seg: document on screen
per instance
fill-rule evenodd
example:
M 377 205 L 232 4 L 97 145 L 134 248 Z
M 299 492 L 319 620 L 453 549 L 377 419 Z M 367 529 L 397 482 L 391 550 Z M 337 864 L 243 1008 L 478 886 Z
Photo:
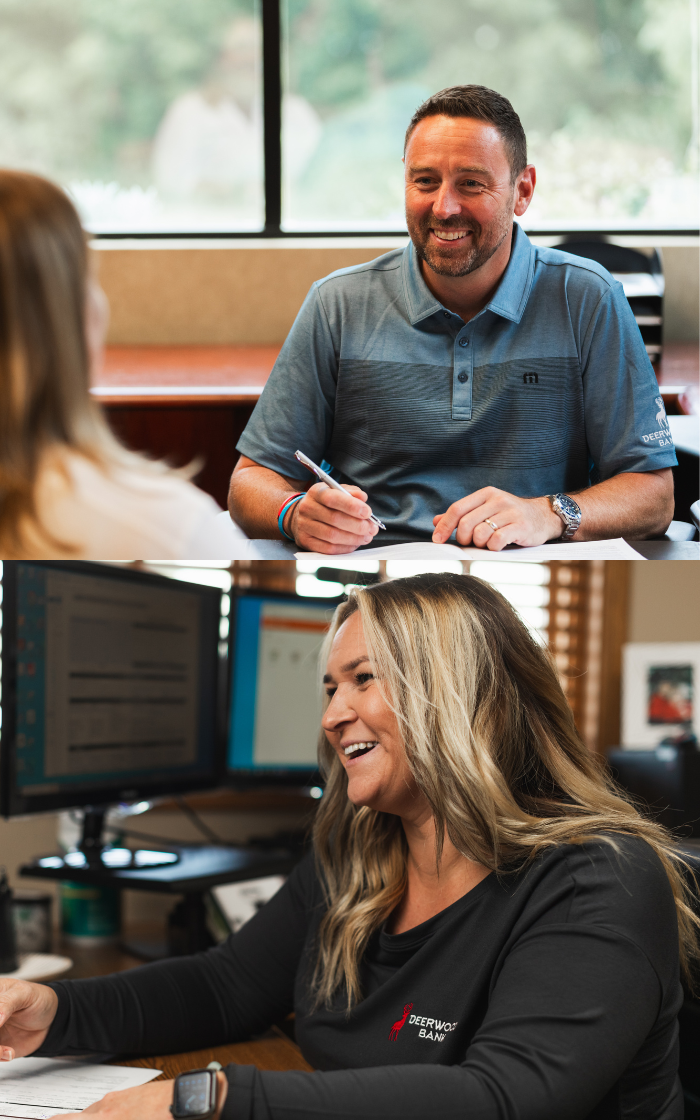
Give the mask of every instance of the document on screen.
M 83 572 L 49 569 L 46 576 L 46 644 L 44 772 L 48 784 L 84 774 L 105 775 L 131 769 L 135 771 L 195 763 L 197 754 L 199 606 L 196 594 L 184 598 L 166 587 L 105 586 Z
M 46 1120 L 51 1116 L 80 1111 L 99 1100 L 107 1093 L 145 1084 L 159 1075 L 161 1070 L 110 1065 L 101 1065 L 67 1059 L 25 1057 L 0 1065 L 0 1116 L 22 1118 L 26 1120 Z

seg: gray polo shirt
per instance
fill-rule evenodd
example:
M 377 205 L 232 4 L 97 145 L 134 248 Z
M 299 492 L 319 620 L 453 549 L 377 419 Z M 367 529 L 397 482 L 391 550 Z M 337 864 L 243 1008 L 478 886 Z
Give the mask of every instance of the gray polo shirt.
M 317 462 L 329 461 L 339 481 L 355 483 L 368 493 L 372 509 L 395 537 L 430 536 L 433 517 L 463 496 L 489 484 L 525 498 L 580 489 L 623 472 L 640 472 L 673 466 L 677 461 L 655 375 L 621 284 L 596 263 L 552 249 L 535 247 L 516 223 L 510 261 L 492 301 L 468 323 L 443 307 L 427 288 L 412 244 L 362 265 L 339 270 L 312 285 L 237 448 L 245 456 L 288 477 L 309 479 L 293 456 L 297 447 Z

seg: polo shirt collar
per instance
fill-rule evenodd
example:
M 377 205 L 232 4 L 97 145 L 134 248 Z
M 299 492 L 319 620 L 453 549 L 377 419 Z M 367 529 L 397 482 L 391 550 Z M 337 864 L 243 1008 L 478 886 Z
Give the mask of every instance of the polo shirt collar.
M 522 318 L 532 286 L 534 277 L 535 251 L 527 236 L 518 223 L 514 223 L 515 232 L 510 259 L 493 298 L 484 310 L 489 310 L 516 323 Z M 419 261 L 413 243 L 409 242 L 404 253 L 401 265 L 404 295 L 410 323 L 414 326 L 438 312 L 443 310 L 443 306 L 430 291 L 423 278 Z

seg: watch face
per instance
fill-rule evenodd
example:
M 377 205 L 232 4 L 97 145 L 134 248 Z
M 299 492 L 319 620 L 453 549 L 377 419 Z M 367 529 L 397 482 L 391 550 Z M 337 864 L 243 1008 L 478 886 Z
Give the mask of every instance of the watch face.
M 205 1117 L 210 1115 L 215 1105 L 215 1074 L 209 1071 L 199 1071 L 181 1075 L 175 1081 L 173 1104 L 173 1113 L 176 1117 L 189 1118 Z
M 573 520 L 580 518 L 580 508 L 574 500 L 565 494 L 557 495 L 558 502 L 563 512 L 564 513 Z

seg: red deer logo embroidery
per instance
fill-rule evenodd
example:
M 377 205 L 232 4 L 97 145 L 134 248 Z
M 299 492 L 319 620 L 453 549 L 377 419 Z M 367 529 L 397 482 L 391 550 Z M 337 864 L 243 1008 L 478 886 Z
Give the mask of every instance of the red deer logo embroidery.
M 393 1024 L 390 1032 L 389 1039 L 391 1041 L 396 1041 L 399 1033 L 412 1009 L 414 1003 L 410 1003 L 404 1006 L 403 1016 Z

